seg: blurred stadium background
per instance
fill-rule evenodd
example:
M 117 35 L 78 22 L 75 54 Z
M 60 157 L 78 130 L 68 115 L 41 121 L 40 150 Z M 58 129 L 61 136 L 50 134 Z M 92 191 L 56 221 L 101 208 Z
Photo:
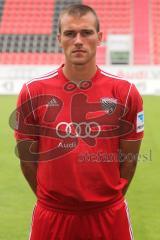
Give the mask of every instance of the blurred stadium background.
M 57 23 L 60 11 L 66 6 L 73 3 L 83 3 L 92 6 L 96 11 L 100 19 L 101 29 L 104 33 L 103 44 L 98 47 L 97 62 L 100 66 L 108 72 L 122 76 L 135 84 L 143 96 L 145 113 L 145 137 L 142 146 L 137 172 L 132 184 L 127 194 L 127 198 L 129 203 L 135 238 L 135 240 L 160 240 L 160 194 L 159 173 L 160 169 L 159 154 L 159 128 L 160 104 L 160 0 L 85 0 L 81 1 L 45 0 L 0 0 L 0 100 L 1 104 L 0 125 L 0 224 L 0 239 L 7 240 L 24 240 L 28 238 L 31 218 L 31 214 L 35 199 L 32 193 L 23 178 L 19 168 L 19 162 L 14 153 L 15 142 L 13 136 L 13 130 L 8 126 L 9 116 L 15 108 L 17 95 L 23 83 L 36 76 L 54 69 L 63 62 L 63 55 L 56 39 L 57 30 Z

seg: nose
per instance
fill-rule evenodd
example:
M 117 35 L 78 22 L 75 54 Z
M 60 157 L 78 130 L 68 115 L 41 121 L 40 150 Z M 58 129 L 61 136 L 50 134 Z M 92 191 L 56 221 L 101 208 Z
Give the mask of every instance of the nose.
M 75 45 L 82 45 L 83 44 L 81 36 L 80 32 L 79 34 L 78 32 L 75 38 Z

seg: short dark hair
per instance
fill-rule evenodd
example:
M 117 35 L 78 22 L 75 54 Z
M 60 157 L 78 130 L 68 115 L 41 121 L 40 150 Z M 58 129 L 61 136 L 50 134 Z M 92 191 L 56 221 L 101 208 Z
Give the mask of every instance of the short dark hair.
M 61 12 L 59 18 L 58 24 L 59 32 L 61 32 L 61 19 L 63 16 L 63 15 L 67 14 L 73 16 L 79 16 L 79 17 L 83 16 L 88 13 L 90 12 L 91 13 L 95 16 L 96 30 L 98 33 L 100 29 L 100 25 L 98 17 L 95 11 L 90 6 L 82 4 L 72 4 L 74 5 L 70 5 Z

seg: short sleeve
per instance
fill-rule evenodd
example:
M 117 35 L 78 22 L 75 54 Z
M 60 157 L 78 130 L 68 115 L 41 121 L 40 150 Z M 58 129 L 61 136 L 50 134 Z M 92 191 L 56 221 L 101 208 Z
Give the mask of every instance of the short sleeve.
M 32 102 L 31 95 L 29 91 L 28 87 L 25 83 L 22 88 L 18 97 L 17 103 L 16 114 L 16 119 L 15 130 L 14 134 L 16 139 L 19 140 L 28 140 L 26 139 L 33 140 L 37 140 L 38 138 L 35 133 L 36 118 L 35 115 L 33 108 Z
M 129 140 L 139 140 L 143 138 L 144 134 L 144 115 L 143 106 L 143 102 L 142 98 L 134 84 L 131 84 L 126 98 L 125 106 L 125 110 L 126 114 L 125 113 L 124 119 L 132 124 L 132 130 L 127 134 L 120 139 Z

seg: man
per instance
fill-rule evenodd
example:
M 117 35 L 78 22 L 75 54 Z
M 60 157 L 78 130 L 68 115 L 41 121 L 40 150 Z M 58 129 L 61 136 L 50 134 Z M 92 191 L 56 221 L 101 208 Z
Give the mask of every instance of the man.
M 17 121 L 16 135 L 21 166 L 24 175 L 37 198 L 37 203 L 34 210 L 30 238 L 32 240 L 53 240 L 57 239 L 70 240 L 87 239 L 95 240 L 99 239 L 114 240 L 128 240 L 133 239 L 127 205 L 124 196 L 134 175 L 143 132 L 143 117 L 142 100 L 134 85 L 113 75 L 103 72 L 96 64 L 96 51 L 102 40 L 102 33 L 99 28 L 99 22 L 96 14 L 91 7 L 79 4 L 70 6 L 60 14 L 58 40 L 64 51 L 65 63 L 55 71 L 38 78 L 32 80 L 24 85 L 18 98 Z

